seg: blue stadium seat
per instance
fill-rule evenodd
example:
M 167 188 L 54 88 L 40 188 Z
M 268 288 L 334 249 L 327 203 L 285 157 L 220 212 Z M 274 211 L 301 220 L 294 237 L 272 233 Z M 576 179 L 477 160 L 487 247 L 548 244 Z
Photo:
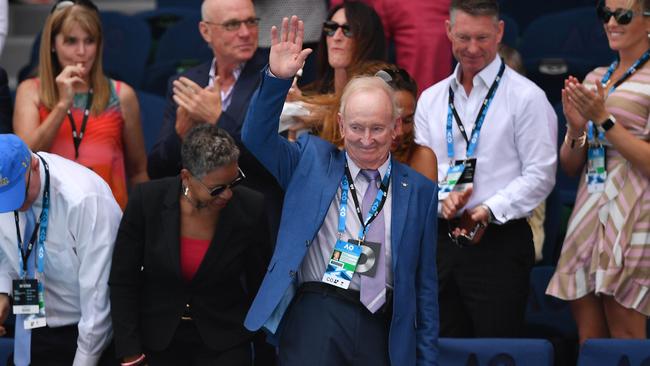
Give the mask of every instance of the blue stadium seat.
M 148 67 L 146 79 L 143 89 L 149 92 L 164 96 L 166 90 L 168 79 L 172 76 L 183 70 L 207 61 L 212 59 L 213 53 L 201 36 L 198 29 L 198 24 L 200 20 L 200 16 L 190 16 L 178 22 L 169 28 L 161 37 L 158 43 L 156 53 L 153 64 Z
M 136 93 L 137 94 L 141 113 L 141 121 L 147 154 L 150 152 L 159 135 L 163 120 L 164 111 L 166 104 L 165 98 L 138 90 Z
M 569 74 L 582 79 L 590 71 L 596 67 L 609 64 L 616 55 L 609 49 L 608 42 L 603 29 L 603 24 L 596 17 L 594 6 L 579 8 L 551 14 L 540 17 L 531 23 L 524 31 L 519 46 L 529 78 L 538 84 L 546 93 L 548 98 L 554 103 L 560 100 L 560 91 L 563 85 L 563 81 Z M 545 2 L 536 2 L 534 6 Z
M 139 88 L 142 82 L 151 42 L 150 32 L 146 23 L 140 19 L 117 12 L 100 12 L 104 39 L 103 52 L 103 65 L 105 73 L 112 78 L 123 81 L 135 88 Z M 19 74 L 19 81 L 34 75 L 38 64 L 41 33 L 35 37 L 30 56 L 30 62 L 22 68 Z
M 6 366 L 9 359 L 9 357 L 13 355 L 14 340 L 15 339 L 11 338 L 2 337 L 1 339 L 0 337 L 0 366 Z
M 500 14 L 501 20 L 503 20 L 505 24 L 504 34 L 501 43 L 506 45 L 512 48 L 517 48 L 520 34 L 520 29 L 515 19 L 505 14 Z
M 202 0 L 156 0 L 157 8 L 174 7 L 186 7 L 194 9 L 200 9 L 201 3 L 202 5 Z
M 124 81 L 135 88 L 140 88 L 151 44 L 151 37 L 149 29 L 145 22 L 135 17 L 116 12 L 101 12 L 101 17 L 104 40 L 104 52 L 103 63 L 106 74 L 115 79 Z
M 532 268 L 531 277 L 531 285 L 525 318 L 525 322 L 526 336 L 533 337 L 542 337 L 546 338 L 561 337 L 567 339 L 577 339 L 577 330 L 575 322 L 571 314 L 569 306 L 567 302 L 545 294 L 549 282 L 554 272 L 555 268 L 551 266 L 538 266 Z
M 590 339 L 585 342 L 581 349 L 578 361 L 578 366 L 608 365 L 617 366 L 650 366 L 650 340 L 633 340 L 611 339 Z
M 520 26 L 525 27 L 533 21 L 536 17 L 577 7 L 587 6 L 594 7 L 597 0 L 548 0 L 532 2 L 517 0 L 499 0 L 500 8 L 501 12 L 511 15 L 514 18 L 519 22 Z
M 200 12 L 199 7 L 193 9 L 188 7 L 166 7 L 163 8 L 140 12 L 134 15 L 137 18 L 148 24 L 150 31 L 153 43 L 156 43 L 166 31 L 169 28 L 178 22 L 186 18 L 192 17 L 196 19 L 200 17 Z M 155 55 L 155 48 L 153 53 L 151 56 Z
M 508 339 L 504 338 L 496 339 L 489 338 L 465 339 L 441 338 L 439 341 L 440 355 L 438 364 L 447 366 L 553 366 L 553 347 L 548 341 L 540 339 Z

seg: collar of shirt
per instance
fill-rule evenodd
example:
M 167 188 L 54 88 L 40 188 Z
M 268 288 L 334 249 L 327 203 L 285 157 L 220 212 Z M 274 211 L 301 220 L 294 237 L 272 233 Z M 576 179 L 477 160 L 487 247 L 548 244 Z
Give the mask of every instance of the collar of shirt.
M 232 99 L 232 93 L 234 89 L 234 86 L 242 72 L 243 68 L 244 68 L 246 63 L 244 62 L 238 65 L 233 71 L 232 74 L 236 82 L 226 91 L 220 90 L 220 92 L 222 103 L 222 111 L 225 111 L 229 106 Z M 216 58 L 213 58 L 212 65 L 209 72 L 209 81 L 208 86 L 213 87 L 216 76 L 216 68 L 217 62 Z
M 498 73 L 501 63 L 500 57 L 496 56 L 494 60 L 478 73 L 473 79 L 473 87 L 482 86 L 488 89 L 494 81 Z M 462 72 L 460 63 L 458 63 L 454 71 L 452 80 L 451 85 L 453 91 L 457 93 L 459 89 L 462 90 L 462 94 L 465 95 L 465 91 L 462 87 L 461 78 L 461 72 Z
M 361 170 L 350 157 L 346 151 L 346 158 L 351 175 L 354 182 L 356 182 L 358 177 Z M 383 179 L 384 175 L 386 174 L 391 157 L 390 153 L 386 160 L 378 169 L 380 176 L 379 180 Z

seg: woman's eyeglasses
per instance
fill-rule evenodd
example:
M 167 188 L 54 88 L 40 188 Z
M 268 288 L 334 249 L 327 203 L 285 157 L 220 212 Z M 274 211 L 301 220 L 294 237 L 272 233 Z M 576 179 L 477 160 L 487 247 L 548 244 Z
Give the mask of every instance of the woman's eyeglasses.
M 632 9 L 626 9 L 618 8 L 612 11 L 601 2 L 596 10 L 598 18 L 604 23 L 608 23 L 611 17 L 613 16 L 618 24 L 623 25 L 629 24 L 632 20 L 635 14 Z M 642 16 L 650 16 L 650 12 L 646 11 L 642 12 Z
M 233 188 L 241 183 L 245 179 L 245 175 L 242 170 L 238 167 L 238 176 L 230 182 L 231 183 L 216 186 L 212 188 L 207 187 L 201 180 L 195 177 L 194 178 L 209 192 L 210 196 L 215 197 L 219 195 L 227 189 L 229 188 Z
M 333 21 L 326 21 L 323 25 L 323 33 L 330 37 L 333 37 L 338 29 L 341 28 L 344 36 L 349 38 L 353 37 L 354 34 L 349 25 L 349 24 L 340 25 L 337 23 Z
M 99 13 L 99 9 L 97 7 L 92 1 L 86 0 L 61 0 L 56 3 L 51 10 L 50 14 L 51 14 L 57 11 L 65 9 L 74 5 L 80 5 L 95 11 L 95 12 Z

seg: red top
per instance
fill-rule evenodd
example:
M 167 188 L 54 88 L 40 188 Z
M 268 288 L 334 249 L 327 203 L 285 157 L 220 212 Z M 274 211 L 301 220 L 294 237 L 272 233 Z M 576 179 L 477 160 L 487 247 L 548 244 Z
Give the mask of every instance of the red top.
M 192 280 L 198 269 L 207 251 L 210 244 L 210 240 L 203 240 L 186 237 L 180 237 L 180 255 L 181 273 L 184 280 L 188 282 Z

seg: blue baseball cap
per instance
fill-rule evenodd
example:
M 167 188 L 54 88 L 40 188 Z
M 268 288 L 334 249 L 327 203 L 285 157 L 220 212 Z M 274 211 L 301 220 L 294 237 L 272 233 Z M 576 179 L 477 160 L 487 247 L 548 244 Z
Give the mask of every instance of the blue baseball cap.
M 26 186 L 25 175 L 30 166 L 31 158 L 31 154 L 26 144 L 20 138 L 13 134 L 0 134 L 0 213 L 10 212 L 16 210 L 22 206 L 25 200 Z

